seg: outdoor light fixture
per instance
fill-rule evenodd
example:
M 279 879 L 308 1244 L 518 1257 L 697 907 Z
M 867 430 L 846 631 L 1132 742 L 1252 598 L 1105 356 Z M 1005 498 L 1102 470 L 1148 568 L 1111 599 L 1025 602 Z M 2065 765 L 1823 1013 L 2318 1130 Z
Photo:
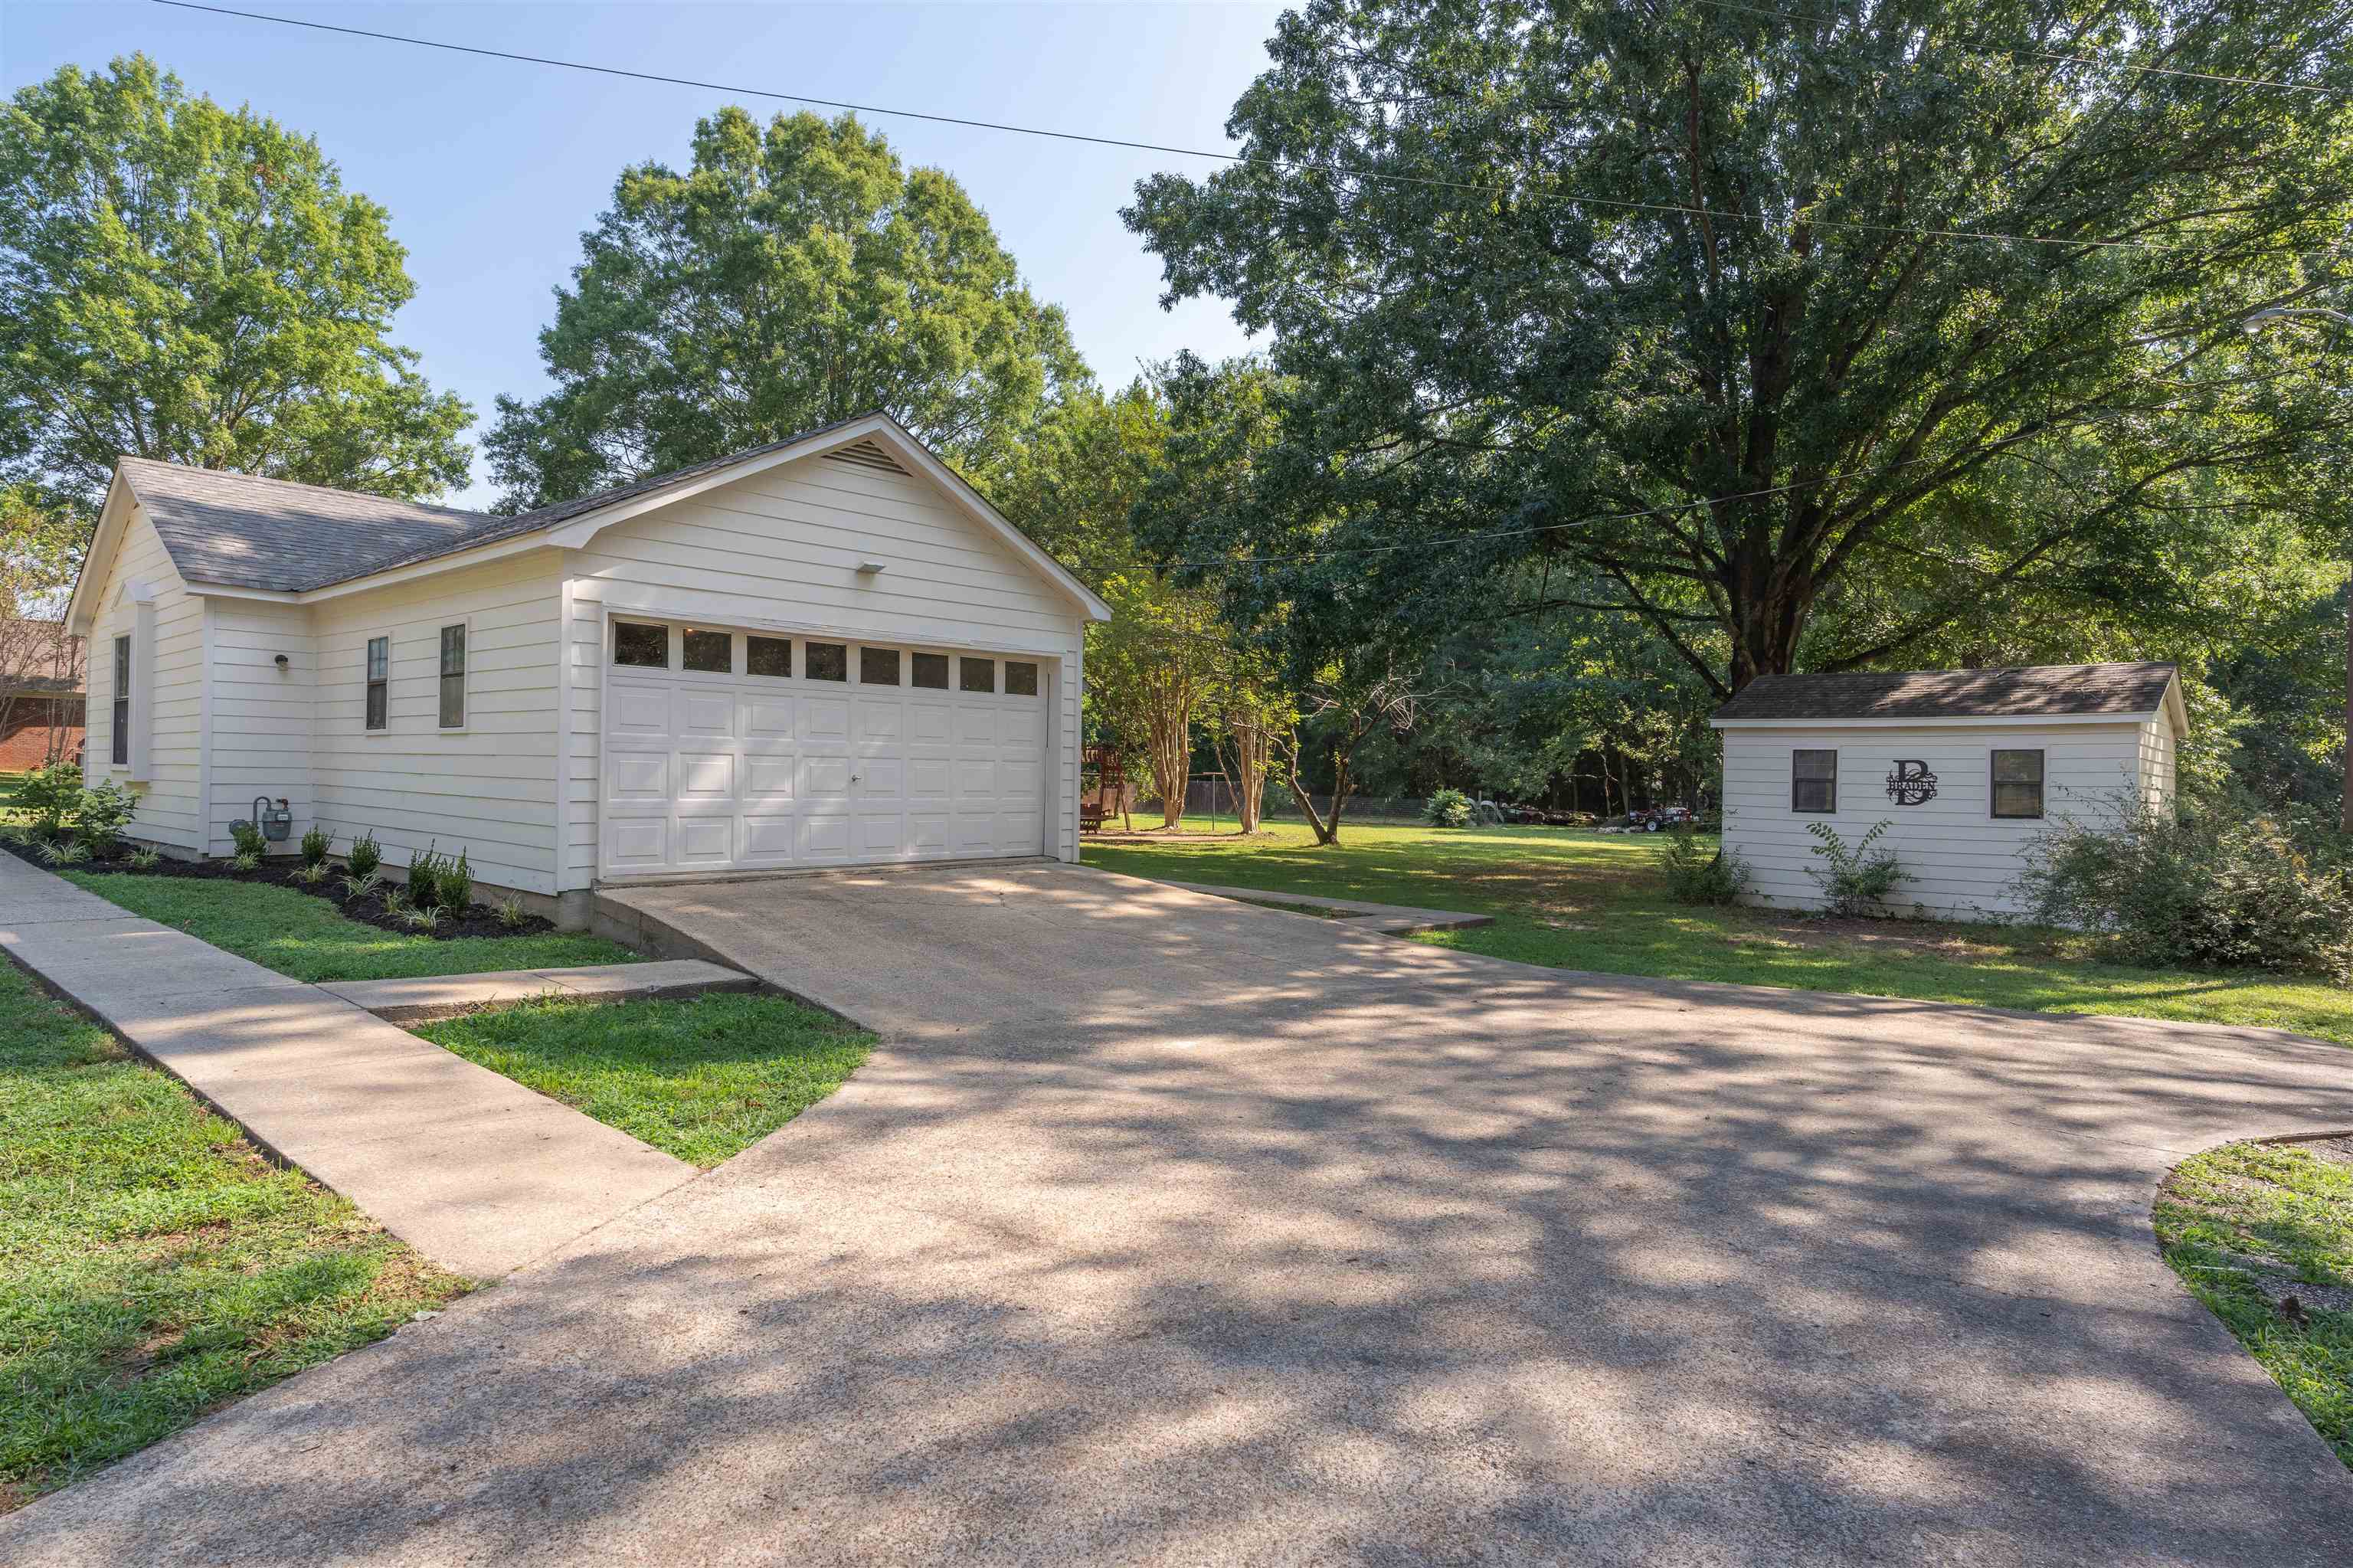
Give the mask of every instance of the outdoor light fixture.
M 855 569 L 860 576 L 877 576 L 885 570 L 884 563 L 871 560 L 859 563 Z
M 287 669 L 290 664 L 289 655 L 281 652 L 275 655 L 274 663 L 281 670 Z

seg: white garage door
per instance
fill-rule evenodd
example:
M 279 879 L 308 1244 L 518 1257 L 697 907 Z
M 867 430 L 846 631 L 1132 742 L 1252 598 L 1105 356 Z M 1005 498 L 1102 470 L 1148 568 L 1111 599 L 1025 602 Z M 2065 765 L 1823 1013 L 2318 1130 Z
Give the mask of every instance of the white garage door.
M 610 876 L 1029 855 L 1041 853 L 1048 676 L 1041 661 L 617 619 L 612 626 L 601 775 L 601 871 Z

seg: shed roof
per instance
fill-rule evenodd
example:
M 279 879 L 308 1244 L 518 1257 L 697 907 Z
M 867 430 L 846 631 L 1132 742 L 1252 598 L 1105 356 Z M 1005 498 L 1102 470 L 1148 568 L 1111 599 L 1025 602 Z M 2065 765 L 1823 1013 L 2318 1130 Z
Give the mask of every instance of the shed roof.
M 1768 675 L 1757 677 L 1715 712 L 1717 721 L 1799 721 L 1836 719 L 1915 719 L 2087 716 L 2144 715 L 2160 710 L 2178 670 L 2171 662 L 2144 662 L 1922 672 Z

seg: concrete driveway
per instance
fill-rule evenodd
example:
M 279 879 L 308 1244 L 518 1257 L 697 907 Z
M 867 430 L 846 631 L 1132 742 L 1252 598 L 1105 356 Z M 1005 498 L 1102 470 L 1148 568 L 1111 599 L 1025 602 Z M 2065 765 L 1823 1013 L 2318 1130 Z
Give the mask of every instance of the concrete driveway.
M 2156 1257 L 2146 1224 L 2152 1184 L 2179 1156 L 2239 1135 L 2353 1127 L 2353 1054 L 2274 1035 L 1537 971 L 1090 872 L 1039 867 L 755 883 L 646 891 L 632 900 L 745 965 L 875 1022 L 893 1037 L 842 1093 L 753 1150 L 427 1323 L 301 1377 L 0 1522 L 0 1561 L 13 1563 L 1846 1563 L 2333 1564 L 2353 1561 L 2353 1478 Z

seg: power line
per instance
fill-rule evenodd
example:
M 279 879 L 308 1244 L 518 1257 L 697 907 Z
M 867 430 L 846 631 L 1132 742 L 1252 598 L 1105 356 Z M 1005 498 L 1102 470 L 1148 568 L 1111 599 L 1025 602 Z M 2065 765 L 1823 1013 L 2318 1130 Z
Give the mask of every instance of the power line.
M 1287 171 L 1327 174 L 1344 178 L 1441 188 L 1484 196 L 1514 196 L 1525 194 L 1516 187 L 1280 159 L 1254 159 L 1245 154 L 853 102 L 780 90 L 724 83 L 199 4 L 193 0 L 152 0 L 159 5 L 396 44 L 848 111 L 1240 164 L 1262 164 Z M 2170 251 L 2190 249 L 2189 242 L 2021 235 L 1981 230 L 1878 224 L 1846 219 L 1806 219 L 1810 228 L 1948 239 L 2081 248 Z M 1683 215 L 1725 221 L 1757 221 L 1757 214 L 1556 191 L 1539 194 L 1539 198 L 1625 210 Z
M 2147 65 L 2039 48 L 1994 48 L 1963 50 L 1986 55 L 2000 54 L 2138 73 L 2187 79 L 2227 85 L 2265 88 L 2341 99 L 2350 96 L 2343 90 L 2313 84 Z M 1697 4 L 1723 10 L 1830 25 L 1850 22 L 1854 18 L 1789 11 L 1725 0 L 1694 0 Z

